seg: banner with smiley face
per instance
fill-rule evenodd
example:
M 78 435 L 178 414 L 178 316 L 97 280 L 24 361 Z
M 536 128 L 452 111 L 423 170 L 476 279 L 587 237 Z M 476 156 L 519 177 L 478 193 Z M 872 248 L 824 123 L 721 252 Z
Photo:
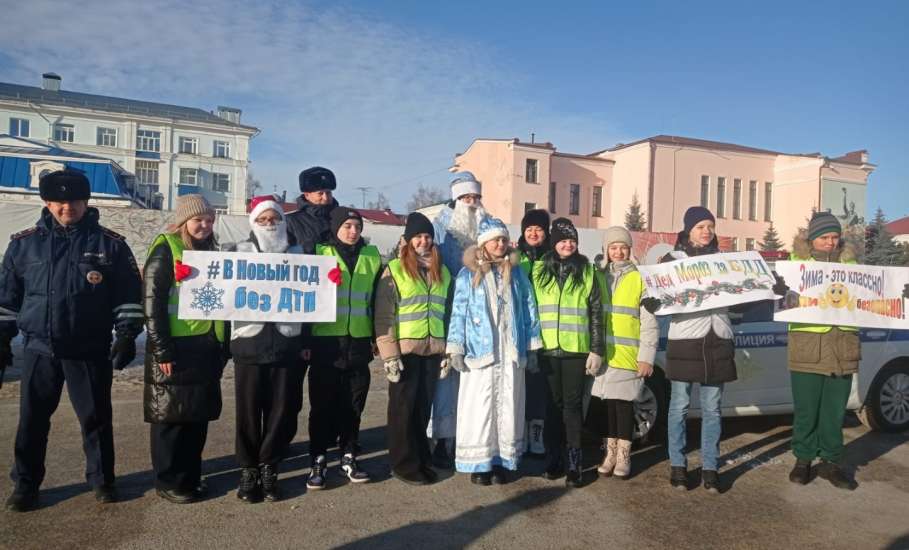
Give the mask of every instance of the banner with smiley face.
M 873 328 L 909 329 L 906 311 L 909 301 L 906 297 L 906 289 L 909 282 L 909 267 L 889 267 L 819 262 L 781 261 L 775 264 L 776 273 L 784 278 L 789 290 L 785 299 L 780 301 L 773 319 L 777 321 Z

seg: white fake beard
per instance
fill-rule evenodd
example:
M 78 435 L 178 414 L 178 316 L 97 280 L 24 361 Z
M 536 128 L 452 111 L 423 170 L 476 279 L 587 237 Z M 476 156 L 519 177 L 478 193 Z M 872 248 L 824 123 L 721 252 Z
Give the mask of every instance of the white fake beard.
M 288 247 L 288 240 L 286 223 L 283 222 L 273 226 L 257 226 L 253 227 L 253 232 L 258 242 L 259 248 L 261 252 L 266 252 L 281 253 L 286 251 Z
M 475 244 L 478 234 L 478 225 L 480 220 L 486 217 L 486 211 L 480 202 L 474 207 L 467 204 L 461 201 L 456 201 L 447 231 L 461 244 L 462 248 Z

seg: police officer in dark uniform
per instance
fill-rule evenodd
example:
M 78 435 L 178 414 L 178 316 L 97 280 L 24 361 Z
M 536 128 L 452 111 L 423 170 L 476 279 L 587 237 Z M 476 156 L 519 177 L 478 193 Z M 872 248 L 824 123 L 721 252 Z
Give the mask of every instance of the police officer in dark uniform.
M 23 335 L 22 371 L 20 394 L 20 415 L 15 444 L 15 462 L 11 475 L 16 488 L 5 504 L 10 511 L 27 511 L 38 506 L 38 491 L 45 475 L 45 459 L 50 419 L 59 402 L 64 382 L 81 427 L 86 458 L 86 478 L 100 503 L 115 502 L 111 392 L 112 368 L 122 369 L 135 358 L 135 338 L 142 331 L 141 280 L 133 255 L 123 237 L 99 225 L 99 211 L 87 206 L 91 184 L 81 172 L 69 169 L 50 173 L 40 179 L 39 192 L 46 205 L 36 226 L 12 236 L 0 269 L 0 367 L 12 363 L 11 340 L 20 330 Z M 117 339 L 112 343 L 112 326 Z

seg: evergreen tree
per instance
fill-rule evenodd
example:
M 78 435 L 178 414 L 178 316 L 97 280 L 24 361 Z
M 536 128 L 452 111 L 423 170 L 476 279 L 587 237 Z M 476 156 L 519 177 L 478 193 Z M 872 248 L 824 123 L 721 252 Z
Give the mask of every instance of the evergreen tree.
M 636 191 L 635 191 L 632 198 L 632 201 L 625 216 L 625 227 L 630 231 L 646 231 L 646 223 Z
M 864 260 L 866 264 L 888 266 L 905 266 L 906 260 L 904 249 L 900 244 L 895 241 L 885 226 L 887 221 L 881 208 L 878 208 L 873 221 L 866 229 L 865 250 Z
M 772 222 L 771 222 L 763 237 L 763 240 L 757 244 L 762 251 L 776 251 L 781 249 L 784 247 L 783 243 L 779 238 L 779 234 L 775 229 Z

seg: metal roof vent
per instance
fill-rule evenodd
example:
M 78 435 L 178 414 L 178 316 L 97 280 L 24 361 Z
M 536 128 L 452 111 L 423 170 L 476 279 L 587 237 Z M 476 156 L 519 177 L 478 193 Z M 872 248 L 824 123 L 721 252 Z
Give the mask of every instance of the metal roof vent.
M 236 124 L 240 124 L 240 119 L 242 111 L 240 109 L 224 106 L 217 106 L 217 116 L 229 122 Z
M 47 91 L 51 91 L 56 92 L 60 91 L 62 79 L 63 78 L 55 73 L 49 72 L 42 75 L 42 88 Z

